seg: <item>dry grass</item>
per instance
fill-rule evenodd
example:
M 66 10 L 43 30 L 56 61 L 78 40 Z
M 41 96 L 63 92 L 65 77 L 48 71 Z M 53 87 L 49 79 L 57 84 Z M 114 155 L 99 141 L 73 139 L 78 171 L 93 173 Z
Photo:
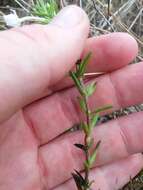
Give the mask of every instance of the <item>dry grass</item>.
M 127 32 L 133 36 L 137 41 L 139 46 L 139 53 L 135 61 L 139 61 L 143 60 L 143 0 L 110 0 L 110 8 L 108 5 L 108 0 L 57 0 L 57 3 L 58 1 L 60 7 L 67 6 L 65 5 L 72 4 L 77 4 L 83 8 L 87 13 L 89 16 L 90 21 L 91 25 L 91 36 L 97 36 L 102 34 L 106 34 L 112 32 Z M 20 16 L 29 14 L 28 13 L 29 7 L 28 6 L 22 2 L 26 2 L 30 5 L 33 0 L 18 0 L 20 1 L 22 6 L 18 6 L 14 1 L 15 0 L 3 0 L 1 1 L 0 2 L 0 16 L 4 13 L 9 13 L 11 8 L 17 11 L 17 12 Z M 121 190 L 143 190 L 143 172 L 140 173 L 140 174 L 125 187 Z M 138 105 L 140 106 L 131 107 L 124 110 L 120 110 L 119 112 L 115 112 L 110 116 L 104 120 L 110 119 L 142 110 L 143 110 L 143 105 Z M 3 24 L 3 20 L 0 19 L 0 28 L 2 29 L 6 29 L 5 25 Z
M 98 36 L 96 35 L 105 34 L 111 32 L 127 32 L 133 36 L 137 41 L 139 45 L 140 49 L 138 57 L 138 61 L 143 59 L 143 1 L 141 0 L 111 0 L 110 7 L 110 11 L 108 8 L 107 0 L 75 0 L 74 3 L 77 2 L 80 6 L 84 8 L 89 16 L 89 17 L 91 24 L 91 35 Z M 61 0 L 63 6 L 73 2 L 66 0 Z

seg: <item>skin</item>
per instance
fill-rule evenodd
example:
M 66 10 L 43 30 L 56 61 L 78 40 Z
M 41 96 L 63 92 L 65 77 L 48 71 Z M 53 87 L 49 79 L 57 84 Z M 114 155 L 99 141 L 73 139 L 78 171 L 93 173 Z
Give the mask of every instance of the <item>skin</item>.
M 134 58 L 137 55 L 138 49 L 136 41 L 130 36 L 124 33 L 117 33 L 105 35 L 99 37 L 87 39 L 89 28 L 89 22 L 85 13 L 79 7 L 71 6 L 58 13 L 60 14 L 47 26 L 33 25 L 14 29 L 0 33 L 0 116 L 0 190 L 7 190 L 77 190 L 71 178 L 71 172 L 75 169 L 82 170 L 82 163 L 84 158 L 80 151 L 73 146 L 73 142 L 82 142 L 82 136 L 81 132 L 73 133 L 58 137 L 59 134 L 79 121 L 82 116 L 76 102 L 77 90 L 73 86 L 72 82 L 67 76 L 68 71 L 73 68 L 76 61 L 81 57 L 92 51 L 92 59 L 88 67 L 88 72 L 102 71 L 106 74 L 91 80 L 98 80 L 97 89 L 95 95 L 91 98 L 90 103 L 93 109 L 99 106 L 109 104 L 113 105 L 113 110 L 137 104 L 142 103 L 143 99 L 142 81 L 143 79 L 143 63 L 128 65 Z M 96 163 L 91 172 L 91 179 L 94 179 L 93 189 L 108 190 L 115 190 L 120 188 L 124 185 L 142 169 L 143 163 L 143 156 L 140 154 L 143 150 L 143 113 L 139 112 L 131 115 L 114 120 L 96 127 L 94 133 L 95 141 L 101 140 L 101 146 L 99 150 Z

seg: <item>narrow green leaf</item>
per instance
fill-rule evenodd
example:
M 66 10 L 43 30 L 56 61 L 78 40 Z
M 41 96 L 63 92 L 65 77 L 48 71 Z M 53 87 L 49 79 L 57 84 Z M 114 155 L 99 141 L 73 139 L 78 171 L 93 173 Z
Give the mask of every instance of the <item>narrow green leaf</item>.
M 69 73 L 75 84 L 78 89 L 80 94 L 83 95 L 84 93 L 83 88 L 80 81 L 77 77 L 75 73 L 71 71 L 69 72 L 71 73 Z
M 99 117 L 99 116 L 98 112 L 97 114 L 93 115 L 91 120 L 90 129 L 92 133 L 92 130 L 96 125 L 98 121 Z
M 107 105 L 105 106 L 97 108 L 94 112 L 93 112 L 90 114 L 100 113 L 108 110 L 113 108 L 113 106 L 111 105 Z
M 89 162 L 90 161 L 86 160 L 85 159 L 84 166 L 89 169 L 90 167 Z
M 87 86 L 86 87 L 85 92 L 87 97 L 91 96 L 92 94 L 93 96 L 94 91 L 95 93 L 96 87 L 97 82 L 93 82 Z
M 92 54 L 91 52 L 89 53 L 88 53 L 86 57 L 80 62 L 79 67 L 76 73 L 76 75 L 78 78 L 83 76 L 83 75 L 85 72 L 87 64 L 88 64 Z
M 76 147 L 84 151 L 84 153 L 87 149 L 87 147 L 85 145 L 81 144 L 74 144 Z
M 93 165 L 96 159 L 97 155 L 97 151 L 100 145 L 101 141 L 99 141 L 96 145 L 96 146 L 93 152 L 88 161 L 89 168 L 91 168 Z

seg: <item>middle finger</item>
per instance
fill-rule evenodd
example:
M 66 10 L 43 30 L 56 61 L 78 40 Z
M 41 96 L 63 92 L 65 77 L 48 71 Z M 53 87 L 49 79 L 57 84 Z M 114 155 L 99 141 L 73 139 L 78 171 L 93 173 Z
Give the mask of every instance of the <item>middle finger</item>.
M 77 89 L 73 87 L 64 91 L 59 92 L 55 94 L 33 104 L 28 107 L 23 111 L 25 115 L 32 125 L 37 136 L 39 140 L 40 145 L 47 143 L 56 137 L 67 129 L 71 127 L 76 123 L 80 122 L 81 116 L 81 112 L 78 105 L 77 98 L 78 94 Z M 105 105 L 109 104 L 113 106 L 113 110 L 117 110 L 121 108 L 133 105 L 142 103 L 143 99 L 142 80 L 143 82 L 143 63 L 139 63 L 137 64 L 131 65 L 114 72 L 107 74 L 96 79 L 94 79 L 98 81 L 97 85 L 97 89 L 95 93 L 90 100 L 90 104 L 92 109 Z

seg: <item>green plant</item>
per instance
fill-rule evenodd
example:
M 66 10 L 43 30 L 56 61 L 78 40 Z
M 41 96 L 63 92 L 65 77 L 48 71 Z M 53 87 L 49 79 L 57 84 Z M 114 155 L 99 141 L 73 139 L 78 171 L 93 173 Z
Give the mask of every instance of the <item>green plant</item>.
M 85 156 L 85 161 L 83 165 L 85 175 L 83 176 L 77 171 L 75 169 L 75 171 L 72 175 L 76 184 L 78 190 L 91 190 L 91 186 L 94 181 L 89 179 L 89 173 L 96 159 L 98 149 L 100 145 L 101 141 L 98 141 L 96 145 L 95 145 L 93 136 L 93 132 L 94 128 L 96 125 L 101 112 L 111 108 L 111 106 L 105 106 L 101 108 L 97 108 L 96 110 L 91 110 L 88 102 L 89 98 L 93 95 L 96 90 L 96 85 L 97 85 L 96 81 L 91 82 L 90 84 L 86 84 L 84 81 L 85 74 L 86 68 L 88 64 L 91 57 L 91 53 L 89 53 L 85 58 L 78 63 L 76 67 L 76 71 L 72 71 L 69 73 L 78 91 L 80 96 L 77 97 L 81 110 L 85 116 L 85 120 L 80 122 L 80 127 L 82 130 L 84 134 L 84 144 L 75 144 L 76 147 L 82 150 Z
M 21 18 L 20 19 L 16 12 L 14 9 L 10 14 L 6 15 L 2 15 L 3 21 L 6 25 L 6 26 L 15 27 L 20 26 L 26 22 L 31 22 L 44 24 L 48 24 L 55 15 L 57 14 L 58 10 L 58 6 L 56 2 L 57 1 L 51 0 L 37 0 L 30 6 L 26 1 L 22 0 L 14 0 L 21 8 L 25 10 L 28 15 Z M 28 9 L 27 7 L 28 5 Z
M 45 23 L 49 23 L 54 16 L 56 16 L 56 15 L 58 11 L 58 6 L 55 0 L 36 0 L 36 1 L 32 6 L 32 7 L 31 11 L 34 16 L 36 16 L 41 17 L 45 19 Z

